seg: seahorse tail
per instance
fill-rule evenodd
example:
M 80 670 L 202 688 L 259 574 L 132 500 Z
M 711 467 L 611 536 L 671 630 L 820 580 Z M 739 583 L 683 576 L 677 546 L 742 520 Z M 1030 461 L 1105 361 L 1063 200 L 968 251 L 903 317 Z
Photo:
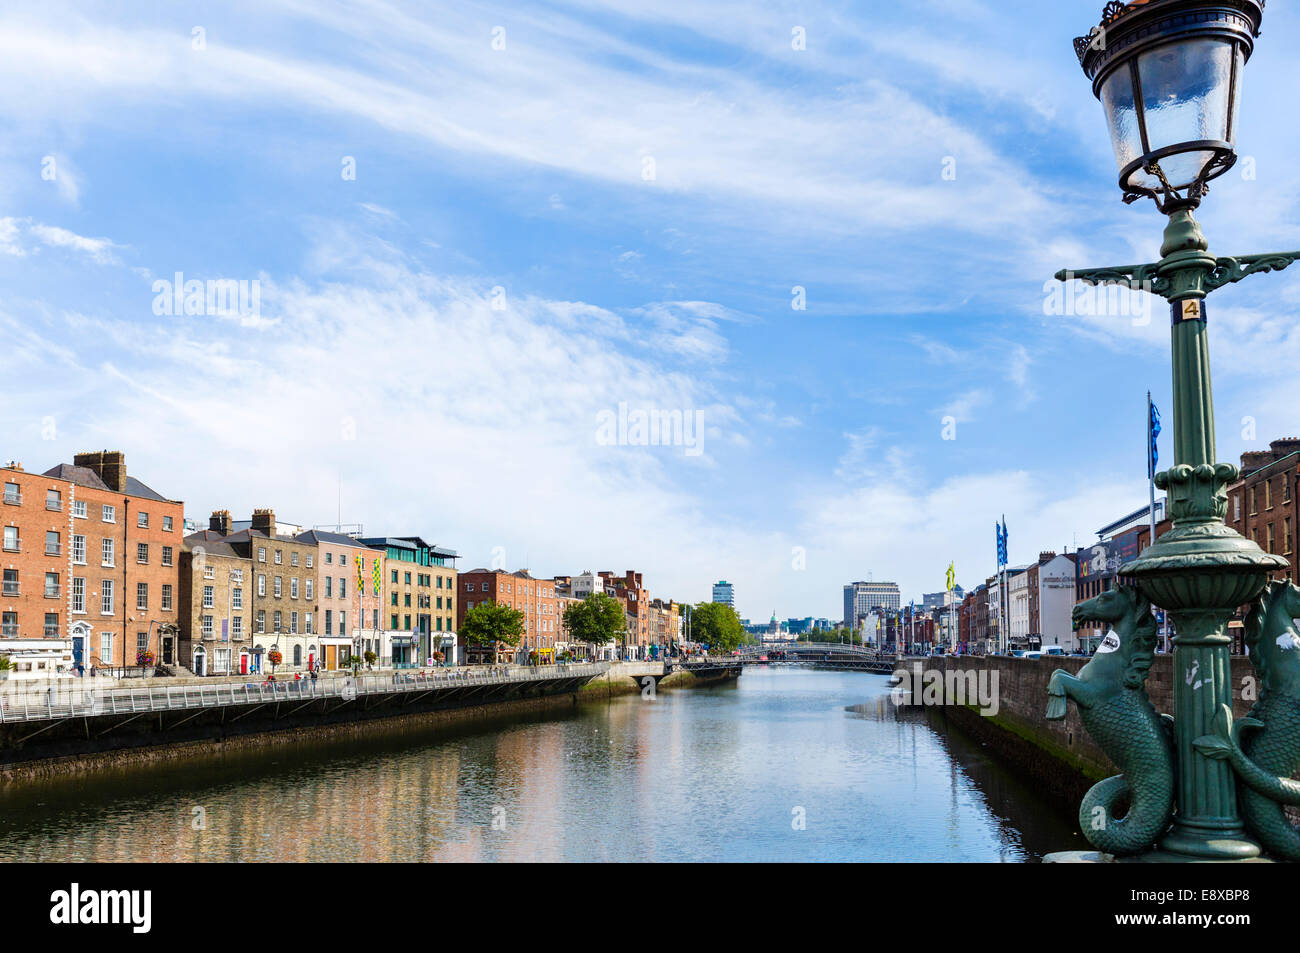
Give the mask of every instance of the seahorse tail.
M 1241 813 L 1248 827 L 1262 843 L 1268 853 L 1292 861 L 1300 861 L 1300 831 L 1288 820 L 1283 806 L 1249 789 L 1241 789 L 1239 793 Z
M 1123 775 L 1117 775 L 1095 784 L 1082 799 L 1079 816 L 1080 828 L 1087 840 L 1100 851 L 1119 856 L 1139 853 L 1147 849 L 1170 823 L 1173 807 L 1173 784 L 1132 789 Z M 1130 802 L 1128 810 L 1122 817 L 1116 816 L 1115 805 L 1127 798 Z

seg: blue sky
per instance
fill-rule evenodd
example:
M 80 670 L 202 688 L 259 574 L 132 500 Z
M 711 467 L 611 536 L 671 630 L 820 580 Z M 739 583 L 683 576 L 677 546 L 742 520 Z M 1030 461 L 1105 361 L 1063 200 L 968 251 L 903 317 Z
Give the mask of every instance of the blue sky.
M 426 4 L 259 1 L 215 4 L 7 4 L 0 14 L 0 315 L 6 388 L 0 456 L 43 469 L 87 447 L 124 449 L 131 470 L 204 521 L 210 509 L 267 507 L 310 526 L 342 517 L 373 532 L 417 533 L 463 552 L 465 568 L 503 561 L 541 574 L 639 568 L 655 596 L 702 600 L 715 578 L 733 581 L 742 615 L 840 615 L 841 585 L 858 578 L 898 579 L 907 598 L 940 588 L 949 559 L 967 587 L 993 572 L 993 520 L 1007 513 L 1013 561 L 1092 540 L 1097 527 L 1144 504 L 1143 395 L 1169 405 L 1168 327 L 1159 307 L 1146 325 L 1126 317 L 1045 314 L 1045 283 L 1056 270 L 1157 258 L 1162 221 L 1150 204 L 1122 205 L 1102 116 L 1069 44 L 1099 18 L 1101 2 L 647 3 Z M 1199 216 L 1215 251 L 1226 254 L 1298 248 L 1296 130 L 1269 91 L 1296 89 L 1298 16 L 1272 8 L 1247 75 L 1239 147 L 1255 177 L 1235 171 L 1215 185 Z M 1295 432 L 1298 273 L 1257 278 L 1217 294 L 1210 307 L 1222 460 Z M 155 315 L 152 283 L 174 276 L 261 282 L 257 317 Z M 702 412 L 702 449 L 602 444 L 596 420 L 619 406 Z

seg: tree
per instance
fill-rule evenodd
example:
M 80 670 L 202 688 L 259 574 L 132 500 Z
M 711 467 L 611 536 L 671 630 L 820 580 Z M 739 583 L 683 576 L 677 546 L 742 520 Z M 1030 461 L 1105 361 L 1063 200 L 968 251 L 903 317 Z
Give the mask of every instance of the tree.
M 692 639 L 696 642 L 707 644 L 711 651 L 729 652 L 735 649 L 742 643 L 745 633 L 739 618 L 734 609 L 722 603 L 702 602 L 695 606 L 692 612 Z
M 489 601 L 478 604 L 466 612 L 459 631 L 469 645 L 492 647 L 495 653 L 496 646 L 501 643 L 513 646 L 518 644 L 524 628 L 524 613 L 503 604 Z
M 621 602 L 603 592 L 592 592 L 580 602 L 570 603 L 565 609 L 563 621 L 569 641 L 591 643 L 599 646 L 619 639 L 626 632 L 626 618 Z

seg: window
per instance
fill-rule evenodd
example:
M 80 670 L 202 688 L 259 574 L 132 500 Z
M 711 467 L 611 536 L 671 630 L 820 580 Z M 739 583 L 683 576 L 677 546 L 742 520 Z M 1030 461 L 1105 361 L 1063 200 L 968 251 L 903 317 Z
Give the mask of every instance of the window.
M 311 612 L 304 612 L 304 632 L 309 635 L 313 634 L 313 621 Z
M 112 664 L 114 660 L 113 653 L 113 632 L 101 632 L 100 636 L 101 640 L 100 645 L 100 658 L 106 664 Z
M 404 628 L 407 632 L 411 630 L 411 619 L 410 615 L 404 615 Z
M 283 554 L 281 550 L 277 549 L 274 552 L 274 563 L 278 565 L 283 564 Z
M 331 609 L 326 609 L 324 615 L 324 634 L 328 636 L 333 634 L 333 613 Z
M 1264 485 L 1265 493 L 1265 509 L 1272 509 L 1271 489 L 1272 479 L 1265 481 Z
M 148 610 L 148 584 L 140 581 L 137 585 L 137 610 Z
M 4 526 L 3 549 L 12 552 L 18 552 L 20 548 L 20 541 L 18 533 L 18 527 L 14 526 Z
M 257 577 L 257 595 L 263 598 L 266 594 L 266 578 L 264 574 L 259 574 Z
M 213 616 L 209 614 L 202 615 L 202 635 L 206 638 L 212 638 L 214 635 Z
M 142 564 L 147 564 L 149 560 L 149 548 L 147 543 L 137 543 L 137 563 Z
M 333 552 L 327 552 L 325 561 L 328 566 L 333 564 Z
M 102 580 L 100 596 L 101 596 L 101 613 L 105 615 L 110 615 L 114 614 L 114 580 Z
M 392 591 L 390 594 L 391 605 L 395 607 L 398 605 L 398 594 L 396 591 Z
M 46 572 L 45 579 L 44 594 L 46 598 L 58 598 L 61 590 L 59 574 L 54 572 Z
M 162 527 L 163 531 L 169 532 L 173 531 L 173 517 L 169 516 L 162 516 L 163 523 Z
M 15 569 L 5 569 L 3 572 L 3 595 L 8 596 L 15 596 L 19 595 L 19 588 L 18 571 Z
M 339 616 L 340 635 L 346 634 L 346 626 L 347 628 L 346 617 L 347 613 L 344 611 L 340 611 Z
M 11 482 L 5 483 L 4 501 L 6 504 L 17 505 L 21 504 L 21 494 L 19 484 Z
M 74 518 L 87 519 L 87 503 L 84 501 L 73 501 L 71 505 L 71 511 Z
M 314 583 L 312 579 L 308 578 L 305 582 L 305 597 L 308 601 L 313 599 Z
M 325 590 L 324 594 L 325 598 L 332 598 L 332 585 L 333 577 L 326 576 L 325 579 Z
M 229 575 L 230 581 L 233 583 L 243 584 L 243 573 L 242 569 L 231 569 Z
M 258 610 L 256 618 L 256 633 L 265 633 L 265 610 Z
M 113 567 L 115 563 L 114 542 L 114 538 L 102 538 L 101 557 L 102 566 L 109 567 Z
M 243 605 L 242 588 L 238 587 L 232 588 L 231 597 L 231 608 L 234 610 L 243 610 Z
M 296 577 L 292 577 L 290 581 L 290 598 L 297 599 L 299 594 L 299 579 Z
M 215 578 L 215 567 L 209 565 L 205 565 L 203 571 L 203 579 L 211 580 Z
M 85 613 L 85 579 L 82 577 L 72 577 L 72 611 L 75 613 Z
M 392 584 L 398 584 L 398 571 L 394 570 L 391 573 L 391 580 Z
M 137 653 L 147 651 L 148 649 L 148 631 L 137 631 Z
M 481 585 L 481 592 L 488 592 L 488 583 L 484 581 Z
M 297 611 L 291 611 L 290 616 L 290 634 L 297 634 L 298 630 L 298 621 L 299 615 Z
M 210 585 L 206 585 L 203 587 L 202 608 L 214 608 L 214 587 Z
M 58 512 L 62 511 L 62 506 L 61 491 L 54 489 L 48 489 L 46 495 L 46 509 L 51 511 Z
M 302 663 L 302 646 L 299 644 L 295 644 L 293 651 L 293 664 L 299 667 Z
M 243 636 L 242 616 L 234 616 L 231 621 L 231 634 L 233 638 L 239 638 Z
M 291 567 L 298 567 L 299 563 L 299 554 L 296 552 L 291 552 Z
M 466 592 L 473 592 L 474 590 L 473 583 L 468 581 L 465 585 Z
M 276 575 L 273 579 L 273 596 L 278 599 L 282 597 L 282 577 Z
M 107 523 L 115 523 L 115 506 L 107 505 L 102 505 L 101 510 L 101 521 Z
M 1234 504 L 1234 521 L 1239 521 L 1241 518 L 1241 494 L 1234 494 L 1233 500 Z
M 467 610 L 472 610 L 474 607 L 474 603 L 471 601 L 467 603 Z
M 314 558 L 313 554 L 309 553 L 306 556 L 306 560 L 305 562 L 306 568 L 312 568 L 314 564 Z
M 258 560 L 261 564 L 266 562 L 266 549 L 263 547 L 258 547 Z
M 398 618 L 397 614 L 391 614 L 391 623 L 390 628 L 394 630 L 398 629 Z
M 1274 551 L 1274 523 L 1268 523 L 1266 531 L 1266 552 L 1272 554 Z
M 411 585 L 411 572 L 404 572 L 404 585 Z
M 411 607 L 411 594 L 407 592 L 404 596 L 404 607 Z
M 46 555 L 56 556 L 60 554 L 61 550 L 61 542 L 60 533 L 56 531 L 46 531 L 45 551 Z
M 137 513 L 137 528 L 149 528 L 149 516 L 147 512 L 141 511 Z
M 161 564 L 165 567 L 169 567 L 173 565 L 173 548 L 170 546 L 163 546 L 161 552 Z
M 282 613 L 279 609 L 273 612 L 273 628 L 278 634 L 282 629 Z
M 1250 486 L 1250 514 L 1254 516 L 1257 512 L 1257 486 Z
M 59 636 L 58 612 L 53 613 L 44 613 L 44 628 L 43 635 L 48 638 Z
M 339 599 L 346 599 L 346 578 L 339 578 Z
M 1292 552 L 1291 539 L 1291 517 L 1285 517 L 1283 523 L 1283 553 L 1288 555 Z
M 173 585 L 164 583 L 161 587 L 161 609 L 164 611 L 171 611 L 173 607 Z

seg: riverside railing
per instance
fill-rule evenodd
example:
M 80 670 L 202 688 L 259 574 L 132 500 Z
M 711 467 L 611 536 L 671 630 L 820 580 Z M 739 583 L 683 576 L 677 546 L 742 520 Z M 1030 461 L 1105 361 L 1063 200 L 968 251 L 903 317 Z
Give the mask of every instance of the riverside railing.
M 406 672 L 268 682 L 228 683 L 206 685 L 122 687 L 86 686 L 83 679 L 62 679 L 58 685 L 28 689 L 11 682 L 0 693 L 0 722 L 42 721 L 105 715 L 127 715 L 302 701 L 336 698 L 346 701 L 364 697 L 461 688 L 594 677 L 608 670 L 609 662 L 594 663 L 524 667 L 488 666 L 486 671 L 462 669 L 423 674 Z

